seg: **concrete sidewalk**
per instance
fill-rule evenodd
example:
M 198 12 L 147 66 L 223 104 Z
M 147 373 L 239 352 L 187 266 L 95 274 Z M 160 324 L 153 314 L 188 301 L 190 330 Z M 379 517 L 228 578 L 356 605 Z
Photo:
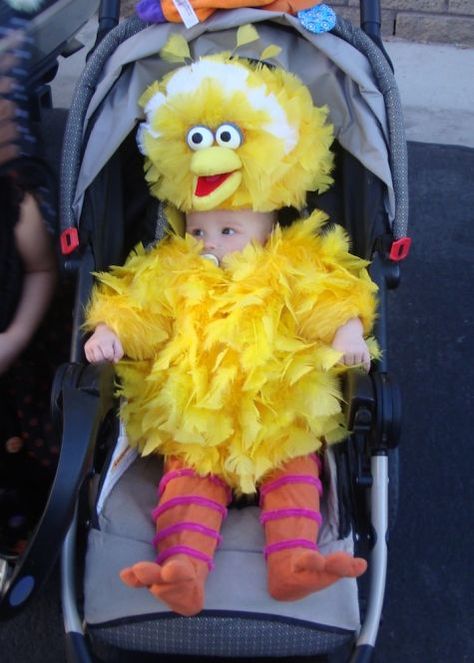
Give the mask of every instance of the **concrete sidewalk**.
M 421 44 L 393 39 L 385 39 L 385 47 L 393 63 L 401 97 L 408 140 L 442 144 L 463 145 L 474 147 L 474 49 L 437 44 Z
M 474 146 L 474 49 L 438 44 L 421 44 L 388 38 L 384 42 L 387 51 L 393 63 L 401 97 L 408 140 L 442 144 Z M 92 18 L 77 36 L 79 40 L 86 44 L 86 48 L 67 59 L 61 59 L 58 75 L 52 85 L 53 101 L 56 107 L 69 107 L 75 83 L 85 64 L 85 55 L 95 40 L 96 20 Z

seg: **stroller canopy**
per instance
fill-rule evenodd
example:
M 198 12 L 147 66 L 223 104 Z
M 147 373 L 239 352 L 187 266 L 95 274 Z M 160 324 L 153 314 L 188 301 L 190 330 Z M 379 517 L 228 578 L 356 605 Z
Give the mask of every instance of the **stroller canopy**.
M 237 27 L 247 23 L 258 24 L 259 41 L 239 47 L 237 55 L 258 60 L 263 49 L 271 43 L 283 48 L 274 61 L 280 66 L 298 75 L 309 88 L 317 105 L 328 105 L 337 141 L 386 185 L 385 206 L 395 239 L 405 234 L 407 219 L 406 150 L 398 91 L 391 70 L 382 53 L 364 34 L 341 21 L 332 32 L 315 35 L 305 29 L 296 17 L 253 9 L 218 12 L 205 22 L 187 30 L 183 25 L 169 24 L 147 26 L 137 18 L 124 22 L 104 40 L 92 57 L 76 90 L 63 152 L 62 205 L 63 228 L 78 226 L 85 191 L 116 150 L 143 117 L 138 100 L 147 86 L 176 66 L 160 59 L 159 52 L 171 34 L 179 32 L 188 40 L 193 58 L 235 48 Z

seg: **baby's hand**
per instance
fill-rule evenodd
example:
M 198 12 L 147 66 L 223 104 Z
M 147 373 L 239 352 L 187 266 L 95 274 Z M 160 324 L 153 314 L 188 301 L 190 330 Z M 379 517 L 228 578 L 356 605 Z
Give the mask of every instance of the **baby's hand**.
M 361 321 L 357 318 L 353 318 L 339 328 L 334 337 L 332 343 L 333 348 L 343 353 L 341 360 L 347 366 L 362 364 L 368 372 L 370 368 L 370 355 L 368 347 L 363 335 L 363 327 Z
M 122 345 L 117 335 L 108 327 L 104 324 L 99 324 L 92 335 L 85 344 L 84 349 L 86 357 L 89 362 L 94 364 L 104 362 L 117 362 L 123 357 L 124 353 Z

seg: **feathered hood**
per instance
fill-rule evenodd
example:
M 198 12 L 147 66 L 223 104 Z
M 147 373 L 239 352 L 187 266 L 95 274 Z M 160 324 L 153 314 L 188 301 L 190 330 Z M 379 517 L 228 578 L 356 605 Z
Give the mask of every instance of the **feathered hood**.
M 146 170 L 152 193 L 162 200 L 168 201 L 184 212 L 217 209 L 251 209 L 262 212 L 274 211 L 286 206 L 303 208 L 307 191 L 324 191 L 331 183 L 332 156 L 329 149 L 333 138 L 332 126 L 326 123 L 328 109 L 314 106 L 310 92 L 297 77 L 279 68 L 273 68 L 226 54 L 202 58 L 191 64 L 177 69 L 147 89 L 140 101 L 145 110 L 146 122 L 141 125 L 138 144 L 147 158 Z

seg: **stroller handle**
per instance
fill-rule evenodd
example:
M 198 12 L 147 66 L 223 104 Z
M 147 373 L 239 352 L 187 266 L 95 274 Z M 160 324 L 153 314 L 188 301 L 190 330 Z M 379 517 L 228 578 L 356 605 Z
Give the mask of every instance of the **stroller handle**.
M 100 3 L 98 15 L 98 26 L 96 36 L 96 40 L 91 50 L 88 54 L 87 58 L 89 58 L 92 53 L 107 34 L 117 26 L 120 18 L 120 0 L 101 0 Z
M 360 24 L 363 31 L 377 43 L 381 41 L 381 13 L 380 0 L 360 0 Z
M 382 21 L 380 7 L 380 0 L 360 0 L 360 25 L 363 30 L 369 34 L 373 31 L 380 33 L 380 28 Z M 371 32 L 367 32 L 368 28 Z
M 393 65 L 383 43 L 381 35 L 381 4 L 380 0 L 360 0 L 360 26 L 363 32 L 374 42 L 384 55 L 384 56 L 393 72 Z

